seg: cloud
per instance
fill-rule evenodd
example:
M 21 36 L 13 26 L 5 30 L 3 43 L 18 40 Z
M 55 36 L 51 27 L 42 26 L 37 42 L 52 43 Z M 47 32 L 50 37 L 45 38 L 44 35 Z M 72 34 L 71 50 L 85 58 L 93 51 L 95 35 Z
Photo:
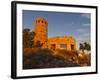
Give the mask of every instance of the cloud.
M 88 13 L 82 13 L 81 16 L 89 19 L 91 18 L 91 15 Z
M 83 26 L 90 26 L 92 24 L 89 23 L 85 23 L 87 24 L 83 24 Z
M 85 33 L 90 32 L 91 28 L 90 27 L 91 24 L 89 23 L 86 23 L 82 24 L 82 27 L 76 30 L 80 33 Z
M 88 27 L 82 27 L 84 28 L 77 29 L 78 35 L 77 39 L 76 39 L 78 43 L 85 42 L 91 43 L 90 42 L 91 35 L 90 28 Z
M 85 28 L 87 27 L 78 29 L 76 30 L 80 33 L 85 33 L 90 32 L 90 28 Z
M 76 31 L 80 32 L 84 32 L 86 30 L 84 29 L 79 29 Z

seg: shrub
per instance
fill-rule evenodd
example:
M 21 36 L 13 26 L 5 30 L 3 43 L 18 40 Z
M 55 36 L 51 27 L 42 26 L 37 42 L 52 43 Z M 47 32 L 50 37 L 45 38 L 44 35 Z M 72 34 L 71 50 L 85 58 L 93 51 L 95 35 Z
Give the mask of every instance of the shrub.
M 23 69 L 31 69 L 44 68 L 51 68 L 62 67 L 66 67 L 79 66 L 78 64 L 74 64 L 66 60 L 65 59 L 64 57 L 56 55 L 57 56 L 54 56 L 52 51 L 48 49 L 38 49 L 36 53 L 32 53 L 32 55 L 25 60 L 23 62 Z

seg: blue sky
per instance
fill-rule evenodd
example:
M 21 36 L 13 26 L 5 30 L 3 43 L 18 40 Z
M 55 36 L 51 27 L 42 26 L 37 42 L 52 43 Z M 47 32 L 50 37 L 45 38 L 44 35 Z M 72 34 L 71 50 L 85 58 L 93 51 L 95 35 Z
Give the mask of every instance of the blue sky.
M 63 12 L 53 12 L 49 11 L 51 12 L 43 11 L 35 11 L 27 10 L 23 10 L 23 26 L 24 28 L 28 28 L 32 30 L 34 30 L 34 20 L 39 17 L 41 17 L 45 18 L 48 22 L 48 37 L 59 36 L 74 36 L 76 40 L 77 43 L 80 44 L 78 43 L 83 41 L 83 42 L 87 41 L 85 42 L 90 42 L 90 37 L 91 27 L 90 23 L 91 24 L 90 20 L 91 20 L 90 18 L 91 14 L 87 13 L 79 13 Z

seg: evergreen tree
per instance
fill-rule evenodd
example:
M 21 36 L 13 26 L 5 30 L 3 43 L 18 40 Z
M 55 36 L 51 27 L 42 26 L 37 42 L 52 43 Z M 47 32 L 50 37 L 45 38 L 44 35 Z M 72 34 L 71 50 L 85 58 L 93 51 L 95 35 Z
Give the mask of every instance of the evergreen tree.
M 31 33 L 30 29 L 26 28 L 27 29 L 23 29 L 23 47 L 26 48 L 31 48 L 33 43 L 33 39 L 35 35 L 36 34 L 32 31 Z

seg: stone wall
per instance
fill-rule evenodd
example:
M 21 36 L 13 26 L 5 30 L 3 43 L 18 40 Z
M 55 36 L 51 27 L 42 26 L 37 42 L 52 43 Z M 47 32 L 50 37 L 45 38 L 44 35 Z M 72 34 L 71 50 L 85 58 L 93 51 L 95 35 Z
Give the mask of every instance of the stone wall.
M 48 40 L 47 44 L 49 49 L 53 48 L 52 47 L 53 45 L 55 48 L 56 49 L 61 49 L 72 50 L 76 50 L 76 44 L 75 39 L 71 36 L 57 36 L 59 37 L 55 37 L 48 39 Z M 55 45 L 56 46 L 54 46 L 54 45 Z

